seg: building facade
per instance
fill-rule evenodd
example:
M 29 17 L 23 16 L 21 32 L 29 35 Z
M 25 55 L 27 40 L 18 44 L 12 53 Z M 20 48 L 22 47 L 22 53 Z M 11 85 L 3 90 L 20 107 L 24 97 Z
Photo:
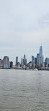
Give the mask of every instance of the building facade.
M 27 60 L 25 55 L 24 54 L 24 58 L 21 59 L 21 65 L 22 67 L 26 67 L 27 63 Z
M 18 57 L 16 57 L 16 67 L 18 62 Z
M 49 58 L 46 58 L 45 61 L 45 67 L 49 67 Z
M 8 56 L 4 56 L 3 61 L 3 68 L 7 69 L 10 68 L 9 56 L 8 58 Z
M 35 66 L 35 59 L 33 55 L 32 57 L 32 67 L 34 70 Z
M 42 46 L 40 46 L 39 57 L 39 63 L 40 67 L 43 67 L 43 53 Z

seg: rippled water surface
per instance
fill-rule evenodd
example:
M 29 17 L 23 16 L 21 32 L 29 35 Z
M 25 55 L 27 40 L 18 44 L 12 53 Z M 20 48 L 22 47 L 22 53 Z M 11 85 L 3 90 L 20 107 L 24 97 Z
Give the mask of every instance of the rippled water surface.
M 11 70 L 1 70 L 0 68 L 0 111 L 49 111 L 49 72 L 47 71 L 33 71 L 17 70 L 13 70 L 15 69 Z

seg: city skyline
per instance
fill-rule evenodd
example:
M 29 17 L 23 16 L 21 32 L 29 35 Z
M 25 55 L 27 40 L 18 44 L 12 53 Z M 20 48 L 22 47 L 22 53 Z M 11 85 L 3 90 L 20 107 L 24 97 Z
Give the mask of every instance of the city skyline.
M 30 60 L 32 55 L 33 55 L 37 56 L 36 55 L 39 50 L 39 46 L 41 45 L 41 41 L 42 43 L 43 49 L 43 53 L 44 57 L 49 57 L 49 52 L 48 54 L 49 50 L 49 2 L 48 0 L 44 0 L 38 1 L 40 0 L 25 0 L 25 1 L 23 0 L 19 1 L 21 0 L 16 1 L 18 0 L 3 0 L 1 1 L 0 2 L 0 58 L 3 58 L 4 55 L 8 55 L 10 58 L 10 60 L 14 61 L 15 64 L 15 57 L 18 56 L 19 56 L 19 61 L 23 54 L 27 54 L 26 55 L 28 59 L 28 61 Z
M 46 56 L 44 60 L 43 50 L 42 43 L 39 48 L 39 50 L 36 54 L 36 56 L 32 54 L 33 55 L 29 55 L 30 57 L 29 61 L 28 62 L 28 57 L 26 57 L 26 54 L 24 54 L 20 57 L 22 58 L 19 58 L 19 55 L 15 55 L 15 63 L 13 60 L 14 65 L 16 65 L 19 61 L 21 64 L 21 59 L 26 58 L 27 62 L 27 63 L 31 61 L 32 61 L 32 56 L 34 60 L 34 58 L 38 58 L 40 57 L 42 63 L 44 63 L 46 58 L 49 58 L 49 57 Z M 10 57 L 7 55 L 3 55 L 3 57 L 4 58 L 0 58 L 1 59 L 5 58 L 4 57 L 5 56 L 5 57 L 9 57 L 10 62 L 11 61 L 12 61 L 12 59 L 10 60 Z M 24 56 L 24 57 L 23 58 L 23 56 Z M 39 57 L 37 57 L 37 56 L 38 56 Z
M 12 59 L 11 62 L 8 56 L 4 56 L 1 60 L 0 58 L 0 69 L 3 69 L 1 68 L 6 69 L 12 69 L 10 68 L 17 69 L 33 69 L 34 71 L 34 69 L 38 70 L 36 69 L 41 70 L 49 70 L 49 58 L 47 56 L 44 61 L 43 50 L 42 46 L 41 44 L 39 52 L 37 53 L 36 57 L 33 55 L 31 56 L 32 60 L 31 58 L 29 62 L 27 61 L 28 59 L 27 60 L 25 53 L 22 59 L 22 57 L 20 58 L 21 60 L 21 62 L 19 61 L 19 57 L 17 55 L 16 58 L 15 63 L 14 65 Z
M 27 57 L 27 53 L 23 53 L 23 55 L 21 55 L 21 57 L 19 55 L 12 56 L 12 57 L 8 55 L 2 55 L 2 57 L 0 57 L 1 60 L 2 58 L 3 60 L 4 56 L 8 56 L 10 61 L 12 60 L 15 65 L 16 57 L 20 58 L 19 59 L 20 64 L 21 62 L 21 58 L 24 58 L 23 57 L 25 54 L 27 58 L 28 63 L 32 58 L 33 55 L 36 59 L 37 55 L 38 54 L 42 56 L 43 54 L 43 59 L 45 62 L 45 58 L 49 58 L 49 57 L 44 55 L 43 52 L 44 52 L 43 49 L 42 43 L 39 47 L 38 52 L 34 55 L 35 54 L 30 55 L 29 54 Z M 41 48 L 42 46 L 42 52 L 40 52 Z M 28 57 L 29 55 L 29 58 L 28 60 Z

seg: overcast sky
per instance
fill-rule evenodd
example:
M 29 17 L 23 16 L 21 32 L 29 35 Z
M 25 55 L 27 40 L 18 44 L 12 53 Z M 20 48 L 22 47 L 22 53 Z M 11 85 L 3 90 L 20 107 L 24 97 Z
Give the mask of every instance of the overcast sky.
M 4 55 L 7 55 L 11 58 L 9 59 L 15 61 L 15 57 L 18 56 L 19 58 L 19 62 L 20 60 L 20 58 L 23 57 L 24 54 L 26 54 L 26 56 L 28 59 L 28 61 L 32 59 L 31 58 L 32 55 L 37 56 L 35 55 L 39 52 L 39 48 L 41 44 L 42 41 L 43 51 L 44 58 L 45 57 L 49 56 L 49 0 L 0 0 L 0 58 L 3 58 Z

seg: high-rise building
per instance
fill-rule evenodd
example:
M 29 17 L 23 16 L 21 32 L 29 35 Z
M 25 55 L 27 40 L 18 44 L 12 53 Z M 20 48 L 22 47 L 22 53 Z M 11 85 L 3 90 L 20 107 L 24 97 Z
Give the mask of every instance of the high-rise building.
M 24 64 L 23 61 L 23 57 L 21 60 L 21 66 L 25 65 Z
M 37 68 L 37 58 L 35 58 L 35 68 Z
M 45 66 L 49 67 L 49 58 L 46 58 L 45 61 Z
M 41 58 L 43 55 L 42 46 L 40 46 L 39 54 Z
M 43 65 L 43 53 L 42 46 L 40 46 L 39 55 L 39 64 L 41 68 Z
M 0 68 L 3 68 L 3 61 L 4 60 L 0 59 Z
M 8 56 L 4 56 L 3 61 L 3 68 L 8 68 L 6 69 L 10 68 L 9 56 L 8 58 Z
M 13 63 L 14 62 L 10 61 L 10 68 L 13 68 Z
M 35 59 L 33 55 L 32 57 L 32 64 L 36 63 L 35 62 Z
M 21 60 L 21 66 L 26 66 L 27 64 L 27 60 L 25 54 L 24 56 Z
M 32 67 L 34 70 L 35 66 L 35 59 L 33 55 L 32 57 Z
M 23 61 L 25 66 L 27 65 L 27 61 L 26 56 L 24 53 L 24 57 Z
M 37 57 L 37 68 L 39 68 L 39 57 L 40 57 L 38 52 Z
M 16 57 L 16 66 L 18 62 L 18 57 Z

